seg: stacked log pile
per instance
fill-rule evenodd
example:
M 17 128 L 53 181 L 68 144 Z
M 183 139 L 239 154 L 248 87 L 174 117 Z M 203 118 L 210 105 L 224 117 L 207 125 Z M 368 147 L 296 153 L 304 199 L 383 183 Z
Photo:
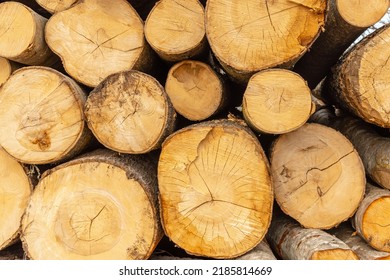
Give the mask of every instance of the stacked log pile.
M 390 90 L 390 24 L 385 25 L 352 47 L 349 46 L 370 26 L 380 20 L 390 7 L 388 0 L 376 0 L 368 6 L 364 1 L 328 0 L 233 1 L 227 0 L 151 0 L 147 1 L 107 0 L 39 0 L 35 1 L 0 1 L 0 202 L 0 259 L 268 259 L 318 259 L 389 259 L 390 251 Z

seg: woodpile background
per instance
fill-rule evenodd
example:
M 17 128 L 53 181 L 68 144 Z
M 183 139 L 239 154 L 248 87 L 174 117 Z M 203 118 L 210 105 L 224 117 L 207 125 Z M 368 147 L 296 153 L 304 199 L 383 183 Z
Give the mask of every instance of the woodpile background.
M 390 259 L 390 25 L 386 24 L 356 44 L 356 39 L 389 12 L 390 0 L 359 1 L 353 0 L 281 0 L 277 1 L 183 0 L 138 1 L 134 0 L 25 0 L 21 1 L 0 1 L 0 259 L 301 259 Z

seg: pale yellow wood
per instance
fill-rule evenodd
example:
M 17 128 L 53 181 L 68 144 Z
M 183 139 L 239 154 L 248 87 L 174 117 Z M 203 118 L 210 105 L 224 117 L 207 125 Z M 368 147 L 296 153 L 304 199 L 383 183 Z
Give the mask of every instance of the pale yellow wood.
M 77 0 L 36 0 L 37 3 L 42 7 L 48 11 L 53 14 L 67 9 L 79 1 Z
M 153 172 L 153 165 L 146 166 L 150 171 L 149 178 L 143 178 L 140 172 L 134 166 L 147 164 L 141 158 L 130 162 L 123 161 L 119 156 L 111 152 L 101 155 L 87 156 L 56 167 L 43 175 L 32 196 L 27 210 L 22 222 L 22 239 L 26 253 L 33 259 L 57 259 L 62 260 L 81 259 L 111 259 L 115 260 L 124 259 L 144 259 L 149 257 L 162 236 L 162 230 L 159 223 L 156 205 L 157 197 L 157 182 L 149 179 L 157 177 Z M 154 198 L 149 188 L 155 187 Z M 149 186 L 151 180 L 154 185 Z
M 388 0 L 371 0 L 368 6 L 366 1 L 354 0 L 336 0 L 337 9 L 342 18 L 347 22 L 352 25 L 359 27 L 368 27 L 374 24 L 380 20 L 385 14 L 390 5 Z
M 331 128 L 319 124 L 307 123 L 295 131 L 282 135 L 274 143 L 271 154 L 271 164 L 276 200 L 284 212 L 296 220 L 305 227 L 312 228 L 329 229 L 346 220 L 354 214 L 363 198 L 366 183 L 364 167 L 358 154 L 350 142 L 342 134 Z
M 29 65 L 42 65 L 51 66 L 57 61 L 57 57 L 51 52 L 44 39 L 44 30 L 47 19 L 41 16 L 26 6 L 20 3 L 12 1 L 7 1 L 0 4 L 0 33 L 1 37 L 0 44 L 0 56 L 4 57 L 17 62 Z
M 12 70 L 10 62 L 6 58 L 0 57 L 0 86 L 8 79 L 12 72 Z
M 204 9 L 201 3 L 197 0 L 162 0 L 157 3 L 149 14 L 145 24 L 145 35 L 147 40 L 153 49 L 164 59 L 168 61 L 178 61 L 196 56 L 203 52 L 206 47 L 206 41 L 204 19 Z
M 251 250 L 261 242 L 270 224 L 273 201 L 273 190 L 269 173 L 268 161 L 256 137 L 247 129 L 231 121 L 210 121 L 187 127 L 178 131 L 169 137 L 163 144 L 158 167 L 158 173 L 162 221 L 166 235 L 177 245 L 191 254 L 216 258 L 232 258 L 237 257 Z
M 84 121 L 83 108 L 86 99 L 86 95 L 76 83 L 61 73 L 47 67 L 23 67 L 15 72 L 0 89 L 0 105 L 7 110 L 0 110 L 0 145 L 15 158 L 22 162 L 36 164 L 41 164 L 53 162 L 69 157 L 78 152 L 87 144 L 90 138 Z
M 190 60 L 186 60 L 173 65 L 168 73 L 165 88 L 168 95 L 176 111 L 187 119 L 195 121 L 200 121 L 209 118 L 219 110 L 223 104 L 225 91 L 222 81 L 209 65 L 199 61 Z
M 257 71 L 276 66 L 282 66 L 291 67 L 297 59 L 304 54 L 317 36 L 324 23 L 326 4 L 326 0 L 298 0 L 264 1 L 250 0 L 246 1 L 238 0 L 208 0 L 206 8 L 206 34 L 212 50 L 227 72 L 238 81 L 245 82 Z
M 27 170 L 19 163 L 0 148 L 0 250 L 13 243 L 19 236 L 21 225 L 21 219 L 27 207 L 32 191 L 32 183 L 27 174 Z
M 359 260 L 358 256 L 351 250 L 339 249 L 331 249 L 333 250 L 320 251 L 316 252 L 312 255 L 310 259 L 313 260 Z
M 160 148 L 161 143 L 169 134 L 173 132 L 176 115 L 167 95 L 159 82 L 151 76 L 138 71 L 132 70 L 111 75 L 92 91 L 88 98 L 85 108 L 85 114 L 88 125 L 98 140 L 105 146 L 111 149 L 123 153 L 136 154 L 145 153 Z
M 70 9 L 54 14 L 49 20 L 46 27 L 46 40 L 51 49 L 60 56 L 64 65 L 66 72 L 76 80 L 88 86 L 93 87 L 97 86 L 101 81 L 109 75 L 120 71 L 140 67 L 146 62 L 143 60 L 147 50 L 145 43 L 143 29 L 143 23 L 140 17 L 128 2 L 124 0 L 84 0 Z
M 310 116 L 312 109 L 311 92 L 306 83 L 299 75 L 288 70 L 278 69 L 271 69 L 258 72 L 251 77 L 244 93 L 242 107 L 244 118 L 253 129 L 259 132 L 263 132 L 273 134 L 280 134 L 289 132 L 298 128 L 304 124 Z

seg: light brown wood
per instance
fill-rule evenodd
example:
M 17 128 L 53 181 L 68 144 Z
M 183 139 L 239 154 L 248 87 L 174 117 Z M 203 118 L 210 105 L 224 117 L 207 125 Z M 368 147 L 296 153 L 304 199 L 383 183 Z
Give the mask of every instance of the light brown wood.
M 19 237 L 21 226 L 21 219 L 27 207 L 33 187 L 33 182 L 27 168 L 19 163 L 0 148 L 0 226 L 0 250 L 4 249 L 15 242 Z
M 80 259 L 145 259 L 150 256 L 163 234 L 159 220 L 156 169 L 156 164 L 148 157 L 119 155 L 111 151 L 101 150 L 58 166 L 44 173 L 33 194 L 26 213 L 23 218 L 21 239 L 26 253 L 32 259 L 57 259 L 61 260 Z
M 5 58 L 1 57 L 0 58 L 0 88 L 4 82 L 8 79 L 12 72 L 12 69 L 10 61 Z
M 273 67 L 291 67 L 307 50 L 316 38 L 324 24 L 327 0 L 299 0 L 263 1 L 251 0 L 247 1 L 235 0 L 208 0 L 206 7 L 206 34 L 212 50 L 219 61 L 226 71 L 234 80 L 244 83 L 255 73 L 261 70 Z
M 169 62 L 177 62 L 186 59 L 197 57 L 205 54 L 208 46 L 205 33 L 204 16 L 204 8 L 198 0 L 161 0 L 154 6 L 145 23 L 145 35 L 148 42 L 161 58 Z
M 73 5 L 79 1 L 77 0 L 36 0 L 37 3 L 43 8 L 52 14 L 65 10 L 69 8 Z
M 353 224 L 359 235 L 363 238 L 374 248 L 380 251 L 390 252 L 390 191 L 379 188 L 367 183 L 367 188 L 365 196 L 356 213 L 353 220 Z
M 281 134 L 289 132 L 298 128 L 304 124 L 310 116 L 312 109 L 311 92 L 306 83 L 299 75 L 288 70 L 280 69 L 270 69 L 261 71 L 253 75 L 250 79 L 244 93 L 242 105 L 243 115 L 249 126 L 258 132 L 262 132 L 272 134 Z
M 171 67 L 168 73 L 165 85 L 165 89 L 175 109 L 179 114 L 192 121 L 199 121 L 204 120 L 214 115 L 222 110 L 227 102 L 227 90 L 222 79 L 219 76 L 210 66 L 202 62 L 193 60 L 184 60 Z
M 287 260 L 359 260 L 358 256 L 343 242 L 337 238 L 320 229 L 309 229 L 301 227 L 296 221 L 283 215 L 278 215 L 273 217 L 271 225 L 267 234 L 267 239 L 270 245 L 281 258 Z
M 65 70 L 77 81 L 91 87 L 95 87 L 105 78 L 109 75 L 120 71 L 133 69 L 144 70 L 151 65 L 150 49 L 146 44 L 143 31 L 143 23 L 140 17 L 128 2 L 124 0 L 83 0 L 78 4 L 64 11 L 54 14 L 47 23 L 46 30 L 46 40 L 50 48 L 61 57 Z
M 309 228 L 329 229 L 346 220 L 354 214 L 363 198 L 366 183 L 364 167 L 358 154 L 348 139 L 334 129 L 319 124 L 307 123 L 295 131 L 282 135 L 274 142 L 271 153 L 271 166 L 275 191 L 276 201 L 284 212 L 295 219 L 303 226 Z
M 310 88 L 314 89 L 327 74 L 343 53 L 366 29 L 380 20 L 388 10 L 389 4 L 388 0 L 372 0 L 368 6 L 366 1 L 354 0 L 329 0 L 328 5 L 329 9 L 325 25 L 323 31 L 303 57 L 294 65 L 294 71 L 300 74 L 307 81 Z
M 117 73 L 109 76 L 97 87 L 91 92 L 85 106 L 85 114 L 88 125 L 100 143 L 113 150 L 123 153 L 136 154 L 145 153 L 160 148 L 162 141 L 174 131 L 176 114 L 168 97 L 164 89 L 156 79 L 149 75 L 135 70 Z
M 204 122 L 184 128 L 174 133 L 164 141 L 158 166 L 158 174 L 162 223 L 166 234 L 174 243 L 185 250 L 190 254 L 222 259 L 227 258 L 235 258 L 251 250 L 261 242 L 268 228 L 271 219 L 273 200 L 273 190 L 270 177 L 268 161 L 259 142 L 250 130 L 232 121 L 223 120 L 217 121 Z
M 44 30 L 47 19 L 41 16 L 28 7 L 20 3 L 11 1 L 0 3 L 0 32 L 1 36 L 0 45 L 0 56 L 27 65 L 41 65 L 50 66 L 57 62 L 58 58 L 51 52 L 44 39 Z
M 366 173 L 370 178 L 382 187 L 390 190 L 390 139 L 381 135 L 376 131 L 374 126 L 367 123 L 355 117 L 348 115 L 344 115 L 338 116 L 333 112 L 326 108 L 323 108 L 312 115 L 311 120 L 315 122 L 330 126 L 339 131 L 349 139 L 357 151 L 364 165 Z
M 329 100 L 335 104 L 347 110 L 367 122 L 383 127 L 390 128 L 390 97 L 390 89 L 388 82 L 390 78 L 390 61 L 389 63 L 390 50 L 388 46 L 390 41 L 390 25 L 387 24 L 363 40 L 347 53 L 340 61 L 338 65 L 334 67 L 325 84 L 325 93 Z
M 362 238 L 353 229 L 349 223 L 343 223 L 343 224 L 331 230 L 329 233 L 335 236 L 347 244 L 355 253 L 361 260 L 390 260 L 390 253 L 376 250 L 373 248 Z
M 83 108 L 86 99 L 86 95 L 82 90 L 73 80 L 57 71 L 47 67 L 30 66 L 16 70 L 0 89 L 0 105 L 8 110 L 0 110 L 0 144 L 8 153 L 21 162 L 33 164 L 43 164 L 68 159 L 83 150 L 90 141 L 91 135 L 84 121 Z

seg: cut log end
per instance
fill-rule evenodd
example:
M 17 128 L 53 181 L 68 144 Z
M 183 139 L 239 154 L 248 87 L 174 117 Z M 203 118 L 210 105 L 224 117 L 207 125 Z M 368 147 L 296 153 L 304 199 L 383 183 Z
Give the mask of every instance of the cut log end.
M 86 0 L 67 10 L 57 13 L 50 18 L 46 27 L 46 40 L 51 49 L 60 56 L 67 72 L 76 80 L 90 87 L 95 87 L 105 78 L 111 74 L 121 71 L 143 66 L 141 60 L 145 60 L 147 54 L 145 44 L 143 29 L 143 22 L 131 5 L 124 0 L 102 1 Z
M 14 72 L 0 90 L 0 103 L 8 109 L 0 112 L 0 144 L 11 155 L 22 162 L 34 164 L 43 164 L 58 161 L 79 151 L 85 146 L 90 138 L 90 134 L 86 130 L 83 114 L 83 105 L 86 99 L 85 94 L 72 80 L 60 73 L 50 68 L 44 67 L 24 67 Z
M 242 255 L 256 246 L 263 238 L 268 228 L 271 217 L 273 198 L 273 193 L 269 173 L 267 160 L 261 147 L 256 138 L 244 128 L 230 121 L 208 122 L 186 128 L 175 133 L 166 140 L 163 145 L 158 168 L 162 221 L 167 236 L 180 247 L 184 249 L 190 254 L 217 258 L 232 258 Z
M 276 201 L 284 212 L 295 219 L 305 227 L 327 229 L 331 228 L 346 220 L 354 214 L 364 196 L 365 184 L 365 174 L 363 165 L 356 151 L 350 142 L 341 134 L 335 130 L 321 125 L 308 123 L 297 130 L 280 136 L 274 144 L 271 154 L 271 164 L 274 181 Z M 345 197 L 345 193 L 350 194 Z
M 145 35 L 148 42 L 161 58 L 169 62 L 173 62 L 182 60 L 197 56 L 204 52 L 207 47 L 204 23 L 204 9 L 201 3 L 197 0 L 162 0 L 156 4 L 150 13 L 145 23 Z
M 137 154 L 144 153 L 159 148 L 162 142 L 174 129 L 175 117 L 175 112 L 163 88 L 156 79 L 142 72 L 132 70 L 130 71 L 117 73 L 108 77 L 97 87 L 91 92 L 86 103 L 85 110 L 88 125 L 98 140 L 107 147 L 113 150 L 124 153 Z
M 211 67 L 204 63 L 199 61 L 185 60 L 174 65 L 170 70 L 168 74 L 165 86 L 166 91 L 176 111 L 181 115 L 190 120 L 197 121 L 204 120 L 217 113 L 224 104 L 224 87 L 222 81 L 211 68 Z
M 0 58 L 0 88 L 4 82 L 8 79 L 12 72 L 12 70 L 11 66 L 10 61 L 5 58 L 1 57 Z
M 340 249 L 328 249 L 330 250 L 326 250 L 315 252 L 310 259 L 313 260 L 359 260 L 359 258 L 352 250 Z
M 60 12 L 69 8 L 79 0 L 36 0 L 37 3 L 43 8 L 49 12 L 53 14 L 59 12 Z
M 156 185 L 152 186 L 146 185 L 139 172 L 132 171 L 133 164 L 140 164 L 135 161 L 131 163 L 121 162 L 121 158 L 108 151 L 105 155 L 84 157 L 57 167 L 44 174 L 36 188 L 22 222 L 22 233 L 21 238 L 26 252 L 31 259 L 147 259 L 151 254 L 162 236 L 162 231 L 158 218 L 158 209 L 156 205 L 156 191 L 150 192 L 151 187 L 157 189 Z M 151 178 L 156 176 L 150 173 Z
M 287 70 L 277 69 L 272 69 L 259 72 L 253 75 L 249 81 L 247 88 L 244 94 L 242 107 L 244 118 L 252 128 L 259 132 L 278 134 L 286 133 L 296 129 L 306 123 L 311 114 L 312 107 L 311 96 L 311 92 L 304 81 L 299 75 Z
M 291 66 L 307 50 L 319 33 L 324 23 L 326 5 L 326 1 L 240 1 L 213 0 L 207 1 L 206 10 L 206 32 L 211 48 L 224 68 L 235 80 L 243 82 L 248 80 L 252 74 L 260 70 L 277 66 Z
M 4 150 L 0 149 L 0 199 L 1 203 L 0 208 L 0 250 L 12 244 L 19 236 L 21 225 L 20 221 L 27 207 L 32 191 L 32 183 L 24 167 L 14 159 L 9 156 Z

